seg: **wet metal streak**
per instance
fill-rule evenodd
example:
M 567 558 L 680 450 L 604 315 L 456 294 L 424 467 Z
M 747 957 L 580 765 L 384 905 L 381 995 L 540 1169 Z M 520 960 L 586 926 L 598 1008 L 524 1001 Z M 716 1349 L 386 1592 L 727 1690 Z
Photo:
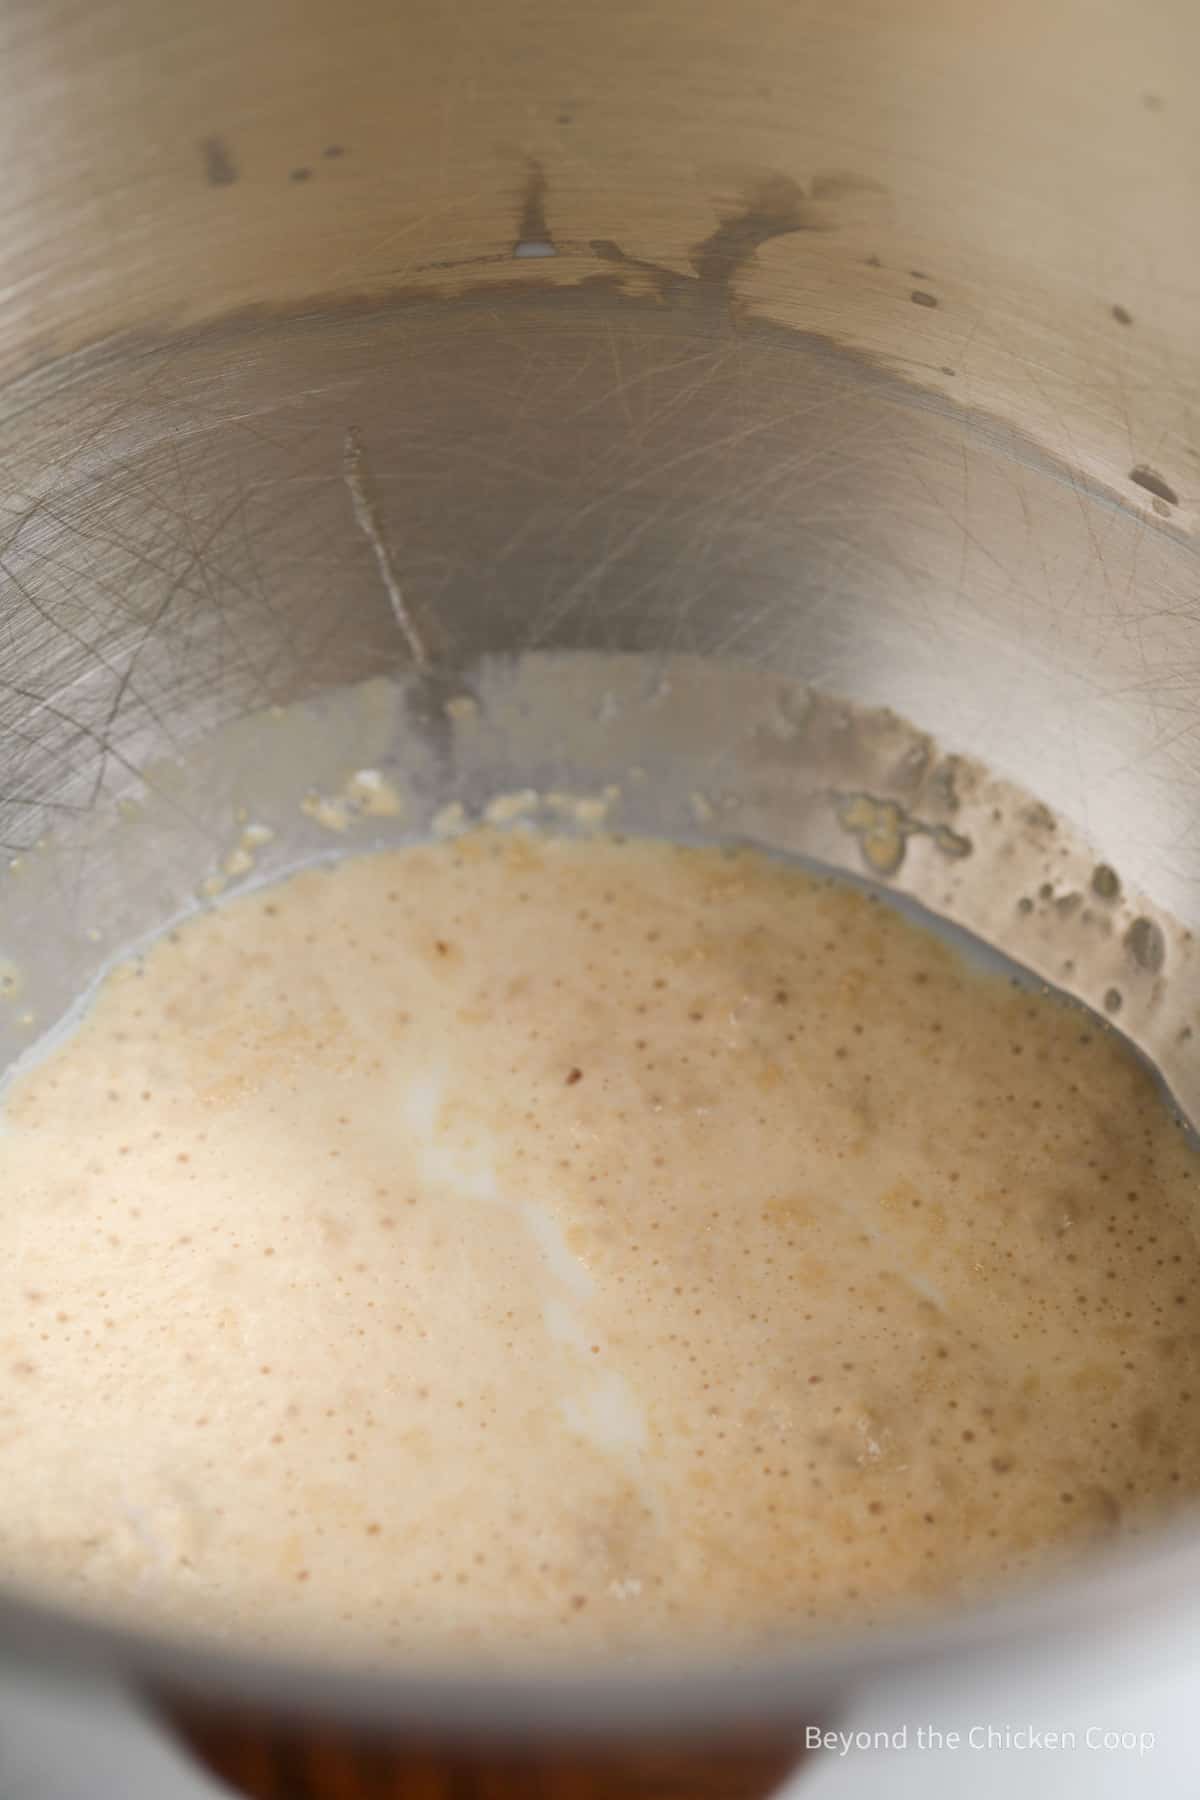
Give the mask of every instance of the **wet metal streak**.
M 200 145 L 207 183 L 212 186 L 223 186 L 232 185 L 238 180 L 238 170 L 230 149 L 224 140 L 218 136 L 210 136 Z
M 416 667 L 427 671 L 431 660 L 406 602 L 382 525 L 380 510 L 361 441 L 356 430 L 351 427 L 346 430 L 343 451 L 343 478 L 352 500 L 356 522 L 370 545 L 397 625 L 405 639 Z

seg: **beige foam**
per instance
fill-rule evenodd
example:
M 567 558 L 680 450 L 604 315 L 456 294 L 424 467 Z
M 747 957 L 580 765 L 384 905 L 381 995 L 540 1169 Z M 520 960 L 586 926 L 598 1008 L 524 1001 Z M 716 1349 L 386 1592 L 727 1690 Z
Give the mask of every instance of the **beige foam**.
M 10 1088 L 0 1134 L 0 1570 L 78 1603 L 232 1637 L 392 1656 L 423 1648 L 494 1651 L 712 1633 L 742 1638 L 974 1594 L 1063 1547 L 1142 1529 L 1161 1504 L 1199 1487 L 1196 1161 L 1145 1075 L 1112 1035 L 1079 1013 L 971 969 L 939 941 L 862 896 L 748 855 L 476 833 L 411 851 L 348 860 L 223 903 L 112 975 L 76 1032 Z

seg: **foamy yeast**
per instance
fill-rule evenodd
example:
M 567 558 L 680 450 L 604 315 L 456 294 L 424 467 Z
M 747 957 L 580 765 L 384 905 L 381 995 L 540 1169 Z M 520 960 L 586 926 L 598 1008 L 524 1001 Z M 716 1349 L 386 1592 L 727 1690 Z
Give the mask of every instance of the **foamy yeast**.
M 10 1087 L 0 1139 L 0 1573 L 71 1603 L 242 1640 L 384 1655 L 597 1646 L 679 1636 L 745 1639 L 978 1594 L 1058 1549 L 1134 1531 L 1199 1484 L 1196 1161 L 1144 1072 L 1113 1036 L 1078 1012 L 969 967 L 940 941 L 863 896 L 749 855 L 483 834 L 314 870 L 206 912 L 112 975 L 75 1033 Z

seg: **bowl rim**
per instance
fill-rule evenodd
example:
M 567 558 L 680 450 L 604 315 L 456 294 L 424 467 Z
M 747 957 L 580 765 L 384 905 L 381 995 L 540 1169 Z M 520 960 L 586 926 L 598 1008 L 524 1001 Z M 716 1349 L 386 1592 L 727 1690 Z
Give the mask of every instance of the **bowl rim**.
M 807 1722 L 814 1714 L 825 1717 L 855 1688 L 902 1673 L 907 1680 L 970 1661 L 980 1670 L 1043 1654 L 1069 1659 L 1087 1644 L 1149 1634 L 1158 1623 L 1200 1618 L 1200 1523 L 1192 1519 L 1161 1530 L 1152 1542 L 1107 1550 L 988 1602 L 911 1623 L 786 1639 L 748 1651 L 633 1652 L 565 1663 L 560 1655 L 499 1665 L 436 1663 L 369 1664 L 270 1649 L 258 1651 L 84 1615 L 13 1588 L 0 1589 L 0 1669 L 11 1658 L 27 1676 L 120 1678 L 169 1698 L 434 1735 L 450 1729 L 456 1739 L 541 1739 L 602 1734 L 615 1739 L 678 1729 L 701 1736 L 743 1726 Z

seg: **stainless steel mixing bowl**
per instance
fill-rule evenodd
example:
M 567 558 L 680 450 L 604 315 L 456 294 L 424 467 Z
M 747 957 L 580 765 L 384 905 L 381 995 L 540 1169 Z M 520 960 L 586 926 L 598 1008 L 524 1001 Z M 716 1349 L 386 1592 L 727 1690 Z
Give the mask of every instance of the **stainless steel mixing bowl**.
M 302 800 L 369 762 L 407 784 L 407 830 L 514 785 L 603 795 L 624 827 L 754 839 L 888 881 L 1108 1013 L 1161 1068 L 1185 1111 L 1200 1109 L 1200 591 L 1195 541 L 1200 493 L 1200 12 L 1186 0 L 1017 0 L 1002 9 L 954 0 L 742 0 L 614 0 L 409 0 L 215 0 L 204 8 L 142 0 L 8 0 L 0 10 L 0 637 L 1 1051 L 15 1056 L 119 947 L 218 885 L 244 809 L 272 809 L 279 834 L 258 875 L 329 846 Z M 788 1643 L 736 1667 L 696 1656 L 634 1670 L 374 1677 L 162 1647 L 9 1598 L 0 1625 L 32 1651 L 375 1716 L 538 1728 L 552 1693 L 560 1722 L 730 1718 L 827 1703 L 874 1667 L 927 1665 L 1177 1619 L 1200 1574 L 1200 1537 L 1185 1528 L 1148 1551 L 965 1619 L 815 1650 Z

